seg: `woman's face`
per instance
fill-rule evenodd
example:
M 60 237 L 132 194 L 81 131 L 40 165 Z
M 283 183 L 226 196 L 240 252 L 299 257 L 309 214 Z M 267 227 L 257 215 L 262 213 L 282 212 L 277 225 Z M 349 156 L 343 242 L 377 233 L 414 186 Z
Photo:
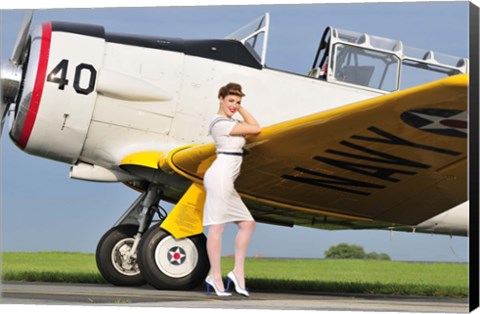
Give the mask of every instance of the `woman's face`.
M 241 97 L 236 95 L 228 95 L 224 98 L 220 97 L 220 108 L 219 113 L 222 113 L 229 118 L 231 118 L 239 108 L 241 104 Z

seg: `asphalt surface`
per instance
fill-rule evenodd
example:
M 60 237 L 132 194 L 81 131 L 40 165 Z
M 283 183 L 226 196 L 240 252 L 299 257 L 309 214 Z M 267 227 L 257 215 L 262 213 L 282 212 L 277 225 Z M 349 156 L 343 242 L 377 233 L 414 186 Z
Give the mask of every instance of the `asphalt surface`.
M 191 291 L 162 291 L 153 289 L 149 286 L 135 287 L 117 287 L 106 284 L 35 283 L 15 282 L 2 282 L 1 287 L 1 304 L 54 305 L 106 305 L 120 307 L 130 306 L 139 307 L 208 308 L 233 309 L 282 310 L 354 311 L 383 312 L 448 313 L 468 313 L 468 298 L 410 297 L 398 297 L 375 295 L 341 294 L 284 292 L 250 291 L 251 296 L 247 298 L 236 294 L 227 298 L 222 298 L 212 295 L 207 295 L 205 291 L 199 289 Z

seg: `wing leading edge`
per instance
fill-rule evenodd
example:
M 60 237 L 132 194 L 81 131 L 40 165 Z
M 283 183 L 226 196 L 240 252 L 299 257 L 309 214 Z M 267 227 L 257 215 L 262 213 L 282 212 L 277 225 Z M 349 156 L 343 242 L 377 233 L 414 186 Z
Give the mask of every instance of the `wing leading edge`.
M 258 136 L 248 137 L 242 172 L 236 183 L 236 188 L 245 199 L 253 204 L 266 204 L 287 210 L 364 221 L 381 221 L 401 225 L 415 225 L 467 200 L 467 97 L 468 75 L 459 75 L 417 87 L 266 127 Z M 206 170 L 216 157 L 214 144 L 206 144 L 177 149 L 170 153 L 166 161 L 169 167 L 190 180 L 200 183 Z

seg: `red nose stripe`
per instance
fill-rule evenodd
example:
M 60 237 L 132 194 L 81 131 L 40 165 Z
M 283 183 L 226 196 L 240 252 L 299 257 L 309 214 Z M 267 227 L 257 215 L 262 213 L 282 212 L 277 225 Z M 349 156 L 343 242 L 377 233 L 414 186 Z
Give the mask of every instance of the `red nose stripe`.
M 25 148 L 27 144 L 33 128 L 36 118 L 41 100 L 47 69 L 50 48 L 52 29 L 51 23 L 44 23 L 42 26 L 42 38 L 39 61 L 34 87 L 30 104 L 23 128 L 21 132 L 18 144 L 21 148 Z

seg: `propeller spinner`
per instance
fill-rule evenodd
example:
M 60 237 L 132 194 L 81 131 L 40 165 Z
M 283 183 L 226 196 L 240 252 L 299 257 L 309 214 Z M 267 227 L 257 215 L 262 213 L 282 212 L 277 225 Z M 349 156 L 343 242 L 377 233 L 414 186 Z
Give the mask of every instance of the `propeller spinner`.
M 2 133 L 3 127 L 10 104 L 16 102 L 20 88 L 20 86 L 22 75 L 22 66 L 25 60 L 26 49 L 29 31 L 33 15 L 33 10 L 28 10 L 25 14 L 11 57 L 9 60 L 2 60 L 0 69 L 1 87 L 1 95 L 2 95 L 0 112 L 1 118 L 0 137 Z

